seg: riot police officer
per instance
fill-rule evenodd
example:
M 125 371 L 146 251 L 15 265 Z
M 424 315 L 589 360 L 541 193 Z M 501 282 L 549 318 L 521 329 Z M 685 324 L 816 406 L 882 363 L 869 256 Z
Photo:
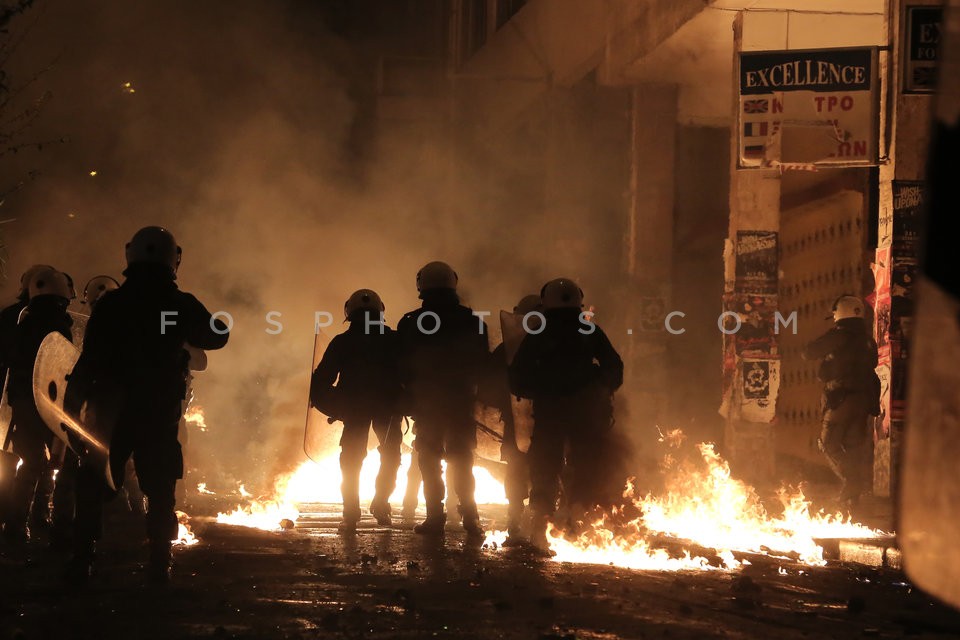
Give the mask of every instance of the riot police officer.
M 833 327 L 804 348 L 802 355 L 805 359 L 821 360 L 817 376 L 823 384 L 821 433 L 818 443 L 831 469 L 841 482 L 840 501 L 855 504 L 866 487 L 866 469 L 869 459 L 870 430 L 868 418 L 879 414 L 880 383 L 875 371 L 878 362 L 877 345 L 869 331 L 865 319 L 865 306 L 863 300 L 851 295 L 842 295 L 835 301 L 832 311 Z
M 380 467 L 376 481 L 376 493 L 369 510 L 380 525 L 388 526 L 392 523 L 389 499 L 396 485 L 401 456 L 402 428 L 397 405 L 399 389 L 397 336 L 394 331 L 383 323 L 384 304 L 377 293 L 367 288 L 353 293 L 345 303 L 344 312 L 349 328 L 331 341 L 312 377 L 311 400 L 315 406 L 328 416 L 342 422 L 340 466 L 342 474 L 343 518 L 339 529 L 344 532 L 354 532 L 361 515 L 359 500 L 360 471 L 367 452 L 367 442 L 371 426 L 379 441 Z
M 58 332 L 68 340 L 72 339 L 71 327 L 73 322 L 66 308 L 75 295 L 70 277 L 49 267 L 35 272 L 28 284 L 29 301 L 23 316 L 16 328 L 13 352 L 9 365 L 8 397 L 12 410 L 12 450 L 23 461 L 14 478 L 10 507 L 4 522 L 4 537 L 12 541 L 24 541 L 29 538 L 28 519 L 35 529 L 46 524 L 48 505 L 52 482 L 41 488 L 39 500 L 34 504 L 39 485 L 46 476 L 53 477 L 48 462 L 54 437 L 40 416 L 35 403 L 33 391 L 33 369 L 41 343 L 49 333 Z
M 472 470 L 477 440 L 474 409 L 479 381 L 489 367 L 490 355 L 486 323 L 469 308 L 461 304 L 457 294 L 458 276 L 447 263 L 431 261 L 418 272 L 416 282 L 423 306 L 404 315 L 398 325 L 401 348 L 401 374 L 405 392 L 415 424 L 416 447 L 422 476 L 427 515 L 425 520 L 414 528 L 418 534 L 442 534 L 447 517 L 443 505 L 445 486 L 441 471 L 441 461 L 445 458 L 459 502 L 458 509 L 464 529 L 471 535 L 481 535 L 482 531 L 475 499 L 475 481 Z
M 109 447 L 113 477 L 118 483 L 127 460 L 132 454 L 141 489 L 148 499 L 146 523 L 150 549 L 150 579 L 165 583 L 170 578 L 171 542 L 177 535 L 178 524 L 175 509 L 176 482 L 183 474 L 182 452 L 177 435 L 186 394 L 189 357 L 185 344 L 207 350 L 225 347 L 229 332 L 227 326 L 208 311 L 195 297 L 178 289 L 176 280 L 182 252 L 169 230 L 154 226 L 140 229 L 126 246 L 127 267 L 123 284 L 98 301 L 89 320 L 82 353 L 70 377 L 67 394 L 72 397 L 66 409 L 75 413 L 80 401 L 118 402 L 117 417 Z M 67 578 L 79 584 L 88 580 L 94 557 L 94 546 L 101 533 L 102 504 L 107 488 L 105 481 L 91 469 L 82 466 L 78 477 L 74 556 Z
M 582 310 L 583 293 L 574 281 L 567 278 L 558 278 L 545 284 L 541 291 L 544 320 L 543 330 L 525 336 L 509 368 L 512 392 L 517 396 L 532 399 L 535 422 L 528 457 L 531 480 L 530 506 L 533 513 L 532 544 L 548 552 L 546 533 L 548 521 L 555 512 L 565 463 L 571 465 L 570 486 L 565 488 L 569 503 L 588 505 L 592 498 L 591 457 L 597 454 L 602 438 L 612 427 L 612 396 L 623 382 L 623 362 L 605 334 Z

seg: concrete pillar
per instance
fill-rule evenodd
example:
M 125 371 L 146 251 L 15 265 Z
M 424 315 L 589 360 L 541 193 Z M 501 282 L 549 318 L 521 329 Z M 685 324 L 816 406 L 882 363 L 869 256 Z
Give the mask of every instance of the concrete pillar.
M 772 314 L 777 308 L 776 283 L 772 289 L 738 275 L 737 262 L 749 259 L 747 255 L 761 243 L 774 242 L 773 255 L 777 255 L 776 246 L 780 217 L 780 176 L 777 170 L 738 169 L 738 132 L 735 125 L 731 130 L 731 164 L 729 233 L 724 256 L 725 283 L 723 312 L 733 321 L 733 314 L 739 314 L 747 304 L 754 308 L 758 300 L 763 307 L 761 314 Z M 758 371 L 765 371 L 769 382 L 778 376 L 779 357 L 775 340 L 762 347 L 762 352 L 747 357 L 738 343 L 737 335 L 724 335 L 723 401 L 720 412 L 725 418 L 725 450 L 739 476 L 755 481 L 767 480 L 773 477 L 775 448 L 773 424 L 776 402 L 776 384 L 770 384 L 765 398 L 754 398 L 745 386 Z M 765 43 L 755 43 L 744 37 L 742 12 L 734 21 L 735 57 L 739 51 L 763 48 Z M 737 73 L 731 78 L 734 83 L 733 121 L 737 122 L 737 111 L 740 107 Z M 734 326 L 727 322 L 727 330 L 733 330 Z
M 913 283 L 917 262 L 916 218 L 927 196 L 922 181 L 925 174 L 932 110 L 933 93 L 908 93 L 905 89 L 912 71 L 909 63 L 907 6 L 943 6 L 940 0 L 895 0 L 888 5 L 887 28 L 891 45 L 884 76 L 886 98 L 882 103 L 882 121 L 887 137 L 887 158 L 880 168 L 878 241 L 874 270 L 876 278 L 875 302 L 876 318 L 875 334 L 880 350 L 879 372 L 884 390 L 881 402 L 883 418 L 876 431 L 874 463 L 874 495 L 895 496 L 899 478 L 898 466 L 906 406 L 906 376 L 912 314 Z
M 626 327 L 630 332 L 624 359 L 626 376 L 632 383 L 628 389 L 631 419 L 644 428 L 660 424 L 668 403 L 673 398 L 667 379 L 666 342 L 671 336 L 664 330 L 663 317 L 672 309 L 670 292 L 673 275 L 675 160 L 676 128 L 678 90 L 676 86 L 646 84 L 632 89 L 630 105 L 631 138 L 628 212 L 624 267 L 628 277 L 627 293 L 632 303 Z

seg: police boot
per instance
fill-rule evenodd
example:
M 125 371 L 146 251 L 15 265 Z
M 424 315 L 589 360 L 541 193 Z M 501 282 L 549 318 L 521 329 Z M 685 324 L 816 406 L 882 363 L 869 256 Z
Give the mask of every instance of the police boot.
M 352 534 L 356 532 L 358 525 L 359 517 L 348 516 L 344 515 L 337 528 L 338 532 L 342 534 Z
M 3 526 L 3 538 L 6 543 L 15 546 L 25 545 L 30 539 L 30 532 L 26 524 L 18 522 L 9 522 Z
M 53 480 L 45 475 L 39 480 L 30 511 L 29 524 L 30 531 L 35 534 L 47 530 L 50 526 L 50 499 L 52 492 L 53 484 Z
M 557 554 L 551 550 L 547 535 L 547 531 L 549 522 L 549 516 L 542 514 L 534 514 L 532 520 L 530 539 L 530 543 L 536 553 L 546 557 L 551 557 Z
M 392 525 L 391 507 L 388 501 L 380 498 L 375 498 L 370 505 L 370 512 L 374 517 L 379 525 L 388 527 Z
M 95 542 L 79 542 L 75 545 L 73 557 L 67 564 L 65 569 L 64 578 L 68 585 L 72 587 L 79 588 L 84 586 L 88 583 L 93 572 L 93 568 L 95 557 Z
M 360 483 L 360 470 L 361 466 L 354 458 L 341 453 L 341 468 L 342 476 L 341 491 L 343 508 L 342 513 L 342 519 L 338 527 L 339 533 L 354 533 L 361 518 L 361 512 L 359 491 Z
M 414 527 L 414 532 L 423 535 L 442 535 L 445 530 L 445 525 L 447 518 L 446 512 L 440 511 L 435 511 L 433 512 L 428 512 L 427 518 L 422 522 Z
M 462 519 L 462 525 L 468 536 L 475 537 L 482 536 L 484 532 L 479 516 L 476 505 L 459 505 L 458 510 Z
M 31 518 L 31 507 L 34 496 L 34 487 L 32 483 L 19 476 L 14 479 L 11 504 L 3 530 L 3 538 L 10 545 L 22 545 L 29 541 L 31 532 L 28 526 L 28 522 Z
M 55 518 L 50 529 L 50 533 L 49 548 L 55 551 L 67 551 L 70 549 L 72 540 L 72 523 L 64 523 Z
M 509 503 L 508 512 L 508 536 L 502 545 L 506 547 L 515 546 L 520 546 L 526 542 L 523 532 L 523 518 L 525 510 L 522 502 L 514 501 Z
M 150 541 L 150 557 L 148 569 L 148 577 L 151 583 L 158 584 L 168 584 L 171 578 L 172 553 L 171 549 L 172 545 L 169 541 Z
M 403 500 L 402 513 L 402 518 L 405 520 L 413 520 L 416 516 L 416 511 L 418 503 L 418 497 L 417 492 L 412 492 L 408 490 Z

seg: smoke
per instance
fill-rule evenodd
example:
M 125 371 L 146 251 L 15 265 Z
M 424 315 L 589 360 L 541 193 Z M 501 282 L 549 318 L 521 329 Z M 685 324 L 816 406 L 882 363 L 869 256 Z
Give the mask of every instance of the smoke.
M 6 160 L 5 174 L 40 170 L 40 178 L 3 205 L 3 218 L 17 218 L 4 228 L 13 278 L 4 289 L 13 294 L 16 276 L 30 263 L 48 262 L 72 274 L 78 285 L 100 272 L 120 277 L 125 242 L 141 225 L 158 224 L 171 228 L 184 250 L 179 283 L 213 310 L 230 312 L 235 324 L 228 348 L 210 355 L 209 369 L 195 380 L 196 401 L 205 408 L 218 469 L 239 479 L 262 482 L 299 461 L 316 311 L 331 311 L 337 321 L 329 333 L 338 332 L 343 302 L 355 288 L 373 288 L 382 294 L 391 325 L 416 304 L 415 271 L 429 260 L 447 260 L 458 270 L 466 303 L 493 312 L 491 327 L 496 333 L 496 313 L 555 276 L 583 277 L 585 288 L 610 281 L 609 262 L 619 260 L 616 245 L 596 253 L 597 242 L 609 240 L 585 214 L 588 203 L 560 203 L 554 212 L 532 214 L 523 195 L 537 189 L 537 176 L 517 157 L 529 158 L 528 139 L 460 154 L 454 167 L 454 142 L 470 138 L 425 117 L 422 123 L 393 124 L 376 120 L 374 57 L 329 31 L 314 4 L 293 2 L 219 1 L 132 2 L 99 0 L 47 1 L 13 62 L 11 73 L 24 79 L 50 62 L 56 62 L 28 91 L 52 91 L 53 99 L 30 134 L 38 139 L 69 136 L 69 142 Z M 270 336 L 265 315 L 279 311 L 283 332 Z M 562 233 L 569 246 L 546 242 Z

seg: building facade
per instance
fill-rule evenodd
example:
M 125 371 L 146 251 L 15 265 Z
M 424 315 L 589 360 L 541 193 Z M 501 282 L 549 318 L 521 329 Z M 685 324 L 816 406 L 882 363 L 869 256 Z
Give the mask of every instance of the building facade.
M 543 251 L 551 265 L 571 265 L 562 275 L 579 278 L 627 363 L 626 419 L 642 440 L 655 425 L 685 428 L 695 437 L 721 440 L 740 474 L 768 480 L 794 467 L 816 469 L 820 411 L 816 366 L 799 358 L 802 345 L 831 326 L 826 318 L 836 297 L 847 292 L 869 299 L 881 355 L 884 413 L 875 433 L 875 493 L 887 496 L 896 485 L 896 457 L 903 426 L 916 212 L 921 203 L 932 90 L 936 72 L 939 2 L 932 0 L 451 0 L 445 6 L 448 44 L 443 105 L 455 150 L 489 160 L 489 176 L 469 175 L 473 189 L 483 184 L 492 206 L 522 210 L 533 253 Z

